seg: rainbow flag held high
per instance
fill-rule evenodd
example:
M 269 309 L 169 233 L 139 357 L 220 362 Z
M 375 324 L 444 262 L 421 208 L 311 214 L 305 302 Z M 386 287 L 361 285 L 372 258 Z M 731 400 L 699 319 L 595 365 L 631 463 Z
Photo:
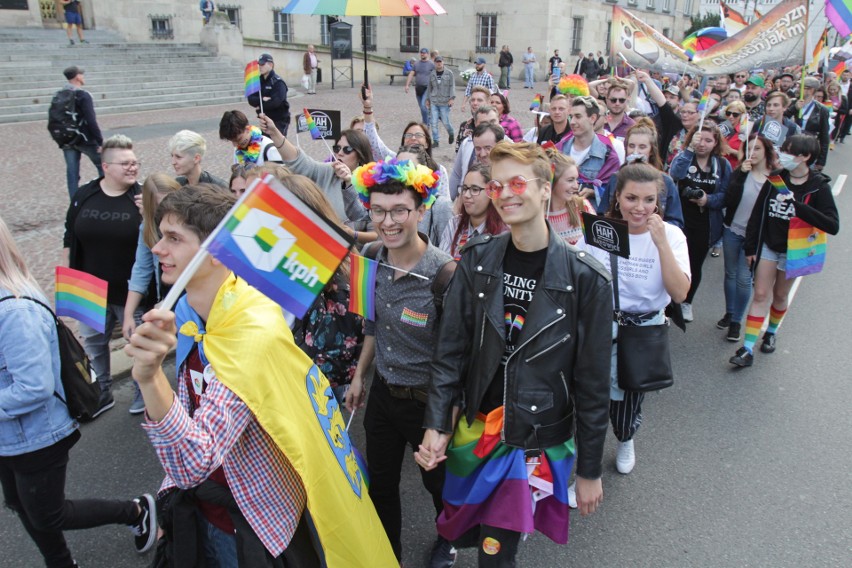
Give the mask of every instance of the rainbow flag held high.
M 543 98 L 541 94 L 536 94 L 530 106 L 530 111 L 536 111 L 540 110 L 541 105 L 542 101 Z
M 65 267 L 57 266 L 55 270 L 55 293 L 56 315 L 70 317 L 91 327 L 101 333 L 105 333 L 107 296 L 108 282 L 84 272 Z
M 247 97 L 252 94 L 260 92 L 260 75 L 258 62 L 255 60 L 248 63 L 245 68 L 244 81 L 245 79 L 245 96 Z
M 793 217 L 789 222 L 786 261 L 786 278 L 789 279 L 821 272 L 825 262 L 827 243 L 826 233 L 814 227 L 797 217 Z
M 709 96 L 711 92 L 712 88 L 708 86 L 703 93 L 699 102 L 697 109 L 698 113 L 703 116 L 708 110 L 709 100 Z
M 378 262 L 360 255 L 350 253 L 350 290 L 349 311 L 356 313 L 371 321 L 375 321 L 375 290 Z
M 324 138 L 316 124 L 313 118 L 308 109 L 304 108 L 303 111 L 305 118 L 307 127 L 310 132 L 312 139 L 316 140 Z
M 847 38 L 852 32 L 852 0 L 826 0 L 825 11 L 826 16 L 837 31 L 843 38 Z
M 261 180 L 256 180 L 244 196 L 208 239 L 208 251 L 233 271 L 297 318 L 303 317 L 351 249 L 352 239 L 345 231 L 329 221 L 304 203 L 272 176 L 268 175 Z
M 787 194 L 791 192 L 780 175 L 772 175 L 767 177 L 767 181 L 777 190 L 779 194 Z
M 738 125 L 737 131 L 740 133 L 747 133 L 748 129 L 749 116 L 748 113 L 743 113 L 740 118 Z

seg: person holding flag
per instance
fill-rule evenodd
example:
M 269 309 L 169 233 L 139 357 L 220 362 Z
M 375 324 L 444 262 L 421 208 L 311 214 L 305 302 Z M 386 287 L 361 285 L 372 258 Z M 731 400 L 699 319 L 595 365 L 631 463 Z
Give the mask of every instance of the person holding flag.
M 257 59 L 257 71 L 259 75 L 259 85 L 249 93 L 248 66 L 246 70 L 247 79 L 246 84 L 247 90 L 246 95 L 249 105 L 255 108 L 258 115 L 263 113 L 274 121 L 278 129 L 286 136 L 291 120 L 289 103 L 287 99 L 288 87 L 282 78 L 274 72 L 274 60 L 270 54 L 264 53 Z

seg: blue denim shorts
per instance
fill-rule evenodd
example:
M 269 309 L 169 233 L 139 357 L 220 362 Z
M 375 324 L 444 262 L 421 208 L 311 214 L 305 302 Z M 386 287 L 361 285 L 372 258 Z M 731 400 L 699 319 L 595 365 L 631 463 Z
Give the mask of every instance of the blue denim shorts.
M 762 246 L 760 259 L 763 260 L 773 261 L 777 263 L 777 270 L 786 271 L 786 253 L 779 253 L 769 248 L 764 244 Z
M 67 12 L 66 10 L 65 14 L 65 20 L 67 25 L 75 25 L 82 26 L 83 22 L 82 21 L 81 14 L 77 12 Z

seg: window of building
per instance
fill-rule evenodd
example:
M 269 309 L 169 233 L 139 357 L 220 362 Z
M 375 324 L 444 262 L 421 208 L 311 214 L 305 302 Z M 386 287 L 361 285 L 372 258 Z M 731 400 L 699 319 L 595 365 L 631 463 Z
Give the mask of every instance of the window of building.
M 497 14 L 478 14 L 477 19 L 478 23 L 477 28 L 477 41 L 476 52 L 481 53 L 495 53 L 497 41 Z
M 647 0 L 646 3 L 646 9 L 650 10 L 654 10 L 655 8 L 655 1 L 653 0 Z
M 331 45 L 331 30 L 330 25 L 338 21 L 338 20 L 335 16 L 320 15 L 320 34 L 321 38 L 320 41 L 321 45 Z
M 684 11 L 683 13 L 684 17 L 691 17 L 692 15 L 692 0 L 685 0 Z
M 670 28 L 666 28 L 663 28 L 663 35 L 668 38 L 671 38 L 671 32 Z
M 662 11 L 665 12 L 670 12 L 671 8 L 671 0 L 662 0 Z
M 400 22 L 400 52 L 411 52 L 416 53 L 419 49 L 419 17 L 401 17 Z
M 218 4 L 218 11 L 225 13 L 229 20 L 232 25 L 242 30 L 241 11 L 240 6 L 232 5 L 228 5 Z
M 173 39 L 174 37 L 171 22 L 171 16 L 150 15 L 151 25 L 151 39 Z
M 582 17 L 573 17 L 571 50 L 573 55 L 581 54 L 582 46 L 583 20 Z
M 377 17 L 373 16 L 367 17 L 361 19 L 366 28 L 366 51 L 377 51 Z M 363 36 L 362 38 L 362 44 L 363 42 Z
M 628 4 L 634 6 L 636 6 L 638 2 L 636 1 L 638 0 L 628 0 Z
M 292 28 L 292 14 L 283 14 L 278 10 L 273 10 L 274 40 L 288 43 L 293 41 Z

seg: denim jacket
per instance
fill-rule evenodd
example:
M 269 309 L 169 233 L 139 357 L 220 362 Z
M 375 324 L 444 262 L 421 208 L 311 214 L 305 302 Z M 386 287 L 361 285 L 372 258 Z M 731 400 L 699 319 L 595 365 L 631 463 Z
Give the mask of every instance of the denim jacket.
M 11 299 L 0 303 L 0 456 L 13 456 L 31 452 L 50 446 L 72 434 L 78 425 L 70 416 L 66 407 L 53 393 L 65 396 L 60 377 L 60 366 L 57 331 L 51 314 L 43 307 L 29 300 Z M 0 288 L 0 298 L 11 296 L 11 291 Z M 47 301 L 39 294 L 38 299 Z
M 588 155 L 582 163 L 578 165 L 579 172 L 587 181 L 600 180 L 605 185 L 613 174 L 619 169 L 620 163 L 617 154 L 613 148 L 605 143 L 596 135 L 593 139 Z M 575 138 L 571 137 L 565 140 L 561 149 L 563 154 L 570 156 L 570 152 Z
M 128 290 L 144 295 L 148 293 L 152 276 L 155 279 L 157 298 L 153 299 L 158 301 L 161 297 L 161 285 L 159 269 L 159 259 L 144 242 L 144 222 L 139 226 L 139 234 L 136 253 L 135 260 L 128 283 Z

